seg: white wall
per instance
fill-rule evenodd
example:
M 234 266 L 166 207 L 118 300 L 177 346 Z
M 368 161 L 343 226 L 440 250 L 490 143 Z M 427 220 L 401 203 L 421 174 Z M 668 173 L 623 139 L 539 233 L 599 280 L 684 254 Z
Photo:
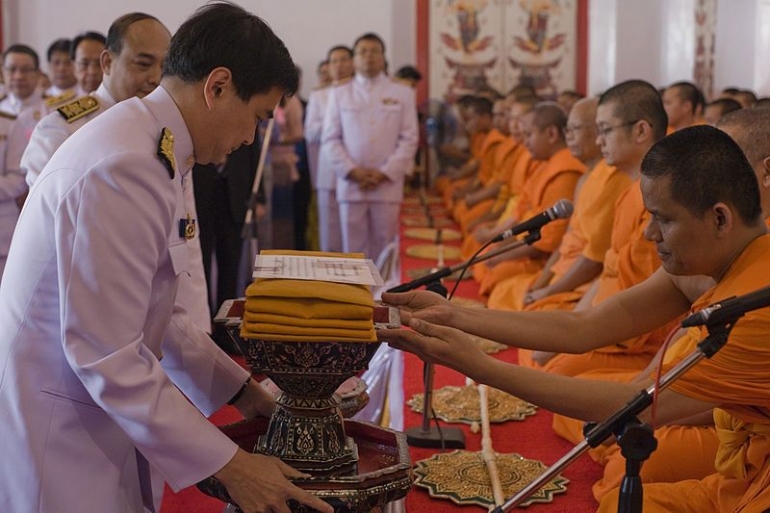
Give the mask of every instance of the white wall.
M 382 37 L 387 47 L 387 57 L 393 70 L 405 64 L 414 64 L 415 54 L 416 0 L 237 0 L 240 5 L 265 19 L 286 44 L 294 59 L 303 70 L 303 96 L 316 85 L 315 68 L 325 55 L 328 48 L 337 44 L 352 45 L 355 38 L 365 32 L 374 31 Z M 198 7 L 205 4 L 205 0 L 174 0 L 165 2 L 154 0 L 4 0 L 4 43 L 24 42 L 36 49 L 44 62 L 44 53 L 49 43 L 59 37 L 72 37 L 85 30 L 98 30 L 106 34 L 109 25 L 117 17 L 130 11 L 143 11 L 158 17 L 173 32 Z

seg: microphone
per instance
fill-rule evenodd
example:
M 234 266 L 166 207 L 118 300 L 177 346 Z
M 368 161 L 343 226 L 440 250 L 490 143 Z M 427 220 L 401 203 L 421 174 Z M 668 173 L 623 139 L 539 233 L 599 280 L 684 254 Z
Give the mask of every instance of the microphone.
M 734 296 L 717 303 L 711 305 L 695 313 L 684 319 L 681 324 L 682 328 L 706 325 L 712 326 L 736 320 L 748 312 L 770 306 L 770 285 L 750 293 L 740 296 Z
M 492 239 L 491 243 L 499 242 L 522 233 L 538 230 L 548 223 L 557 219 L 564 219 L 568 218 L 572 215 L 574 208 L 572 202 L 566 199 L 561 199 L 551 207 L 540 213 L 504 232 Z

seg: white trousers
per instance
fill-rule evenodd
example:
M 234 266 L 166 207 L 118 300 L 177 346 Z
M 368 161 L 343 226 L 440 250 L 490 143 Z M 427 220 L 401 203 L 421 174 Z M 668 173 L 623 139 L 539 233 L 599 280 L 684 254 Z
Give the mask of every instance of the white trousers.
M 343 252 L 363 252 L 366 257 L 375 261 L 388 244 L 395 239 L 398 234 L 400 203 L 394 202 L 340 202 L 339 205 L 342 230 Z
M 343 248 L 341 231 L 339 206 L 336 197 L 336 192 L 333 190 L 317 189 L 318 228 L 319 232 L 319 243 L 321 251 L 332 252 L 342 252 Z

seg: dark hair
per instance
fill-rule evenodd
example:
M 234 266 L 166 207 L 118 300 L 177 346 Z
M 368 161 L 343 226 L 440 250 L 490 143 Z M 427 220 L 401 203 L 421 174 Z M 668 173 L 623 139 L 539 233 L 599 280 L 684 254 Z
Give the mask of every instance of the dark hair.
M 122 52 L 123 44 L 127 30 L 134 23 L 145 20 L 153 20 L 162 24 L 156 17 L 142 12 L 133 12 L 121 16 L 114 21 L 109 28 L 107 36 L 106 45 L 107 50 L 113 54 L 118 55 Z
M 730 87 L 726 87 L 720 92 L 723 94 L 733 95 L 739 93 L 740 89 L 736 87 L 732 86 L 728 86 Z
M 748 100 L 748 107 L 752 107 L 757 100 L 757 96 L 753 91 L 746 89 L 736 92 L 735 96 L 737 99 L 744 98 Z
M 483 115 L 492 116 L 493 106 L 493 102 L 487 98 L 478 96 L 473 96 L 467 104 L 466 107 L 472 109 L 476 114 Z
M 347 52 L 349 57 L 353 58 L 353 50 L 349 47 L 345 45 L 336 45 L 328 49 L 326 62 L 328 62 L 330 59 L 333 52 L 342 50 Z
M 721 98 L 711 102 L 707 104 L 707 107 L 719 107 L 721 113 L 720 118 L 725 115 L 738 110 L 742 109 L 741 104 L 737 101 L 731 98 Z
M 353 51 L 361 41 L 373 41 L 378 42 L 381 46 L 384 55 L 386 49 L 384 42 L 381 37 L 376 34 L 372 32 L 368 32 L 358 37 L 355 41 L 353 47 Z
M 534 124 L 540 131 L 551 126 L 555 126 L 562 140 L 564 139 L 564 132 L 567 122 L 567 115 L 562 107 L 557 103 L 553 101 L 545 101 L 536 104 L 533 109 L 534 115 Z
M 653 129 L 653 139 L 657 141 L 665 137 L 668 124 L 668 118 L 663 107 L 661 96 L 657 89 L 647 82 L 642 80 L 628 80 L 615 85 L 603 93 L 599 99 L 599 105 L 605 105 L 615 102 L 614 115 L 620 118 L 625 124 L 641 120 L 647 121 Z
M 87 31 L 75 37 L 72 42 L 70 54 L 71 59 L 74 61 L 77 48 L 83 41 L 94 41 L 99 43 L 106 47 L 107 40 L 104 35 L 98 32 L 92 31 Z
M 163 77 L 175 77 L 185 82 L 197 82 L 203 80 L 214 68 L 225 67 L 230 70 L 235 90 L 240 98 L 247 101 L 257 94 L 266 93 L 276 86 L 286 95 L 293 95 L 299 87 L 299 79 L 295 65 L 286 47 L 265 22 L 258 17 L 231 3 L 217 2 L 200 8 L 184 22 L 172 38 L 163 69 Z
M 730 131 L 730 135 L 743 150 L 752 165 L 764 158 L 770 156 L 770 119 L 770 110 L 764 109 L 750 108 L 752 109 L 739 109 L 721 117 L 717 124 L 717 128 Z
M 46 57 L 47 55 L 47 62 L 51 62 L 54 53 L 59 52 L 66 53 L 69 57 L 72 44 L 72 41 L 66 38 L 60 38 L 51 43 L 47 50 Z
M 685 102 L 689 101 L 692 107 L 690 112 L 695 113 L 699 106 L 705 105 L 705 97 L 699 88 L 693 83 L 686 81 L 680 81 L 670 85 L 668 89 L 675 89 L 677 95 L 681 101 Z
M 412 80 L 416 81 L 420 81 L 422 78 L 422 73 L 414 67 L 409 65 L 405 65 L 398 69 L 395 76 L 399 78 Z
M 559 92 L 557 96 L 565 96 L 572 99 L 579 100 L 585 98 L 585 95 L 577 91 L 573 90 L 564 90 L 560 92 Z
M 5 62 L 6 57 L 11 53 L 19 53 L 28 55 L 33 58 L 35 70 L 39 70 L 39 58 L 37 52 L 29 46 L 22 44 L 15 44 L 8 47 L 3 54 L 3 62 Z
M 718 202 L 725 202 L 737 211 L 742 221 L 749 226 L 756 226 L 761 220 L 762 215 L 758 182 L 754 171 L 743 151 L 733 139 L 721 130 L 710 126 L 699 125 L 677 131 L 654 144 L 641 163 L 641 175 L 655 179 L 669 176 L 671 197 L 700 219 L 708 209 Z

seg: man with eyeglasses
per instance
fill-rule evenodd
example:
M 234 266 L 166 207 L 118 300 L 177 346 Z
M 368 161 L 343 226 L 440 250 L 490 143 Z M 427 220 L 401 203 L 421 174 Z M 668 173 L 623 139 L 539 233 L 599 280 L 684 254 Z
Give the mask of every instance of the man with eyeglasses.
M 29 111 L 34 122 L 39 121 L 46 112 L 46 107 L 41 93 L 37 88 L 39 73 L 39 58 L 37 54 L 31 47 L 21 44 L 13 44 L 3 54 L 3 76 L 7 94 L 0 102 L 0 111 L 17 116 L 24 112 Z
M 331 91 L 323 128 L 322 145 L 328 145 L 329 161 L 337 176 L 336 193 L 340 208 L 343 252 L 363 252 L 367 258 L 376 259 L 398 233 L 399 211 L 403 196 L 404 178 L 412 172 L 418 137 L 417 117 L 414 90 L 385 76 L 384 42 L 376 34 L 368 33 L 358 38 L 354 45 L 355 78 Z

